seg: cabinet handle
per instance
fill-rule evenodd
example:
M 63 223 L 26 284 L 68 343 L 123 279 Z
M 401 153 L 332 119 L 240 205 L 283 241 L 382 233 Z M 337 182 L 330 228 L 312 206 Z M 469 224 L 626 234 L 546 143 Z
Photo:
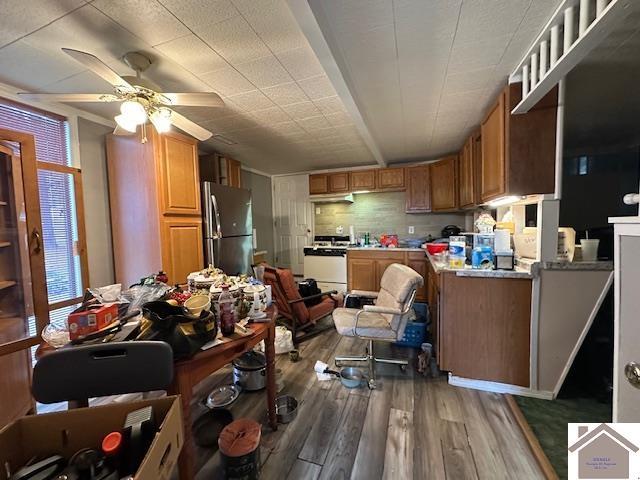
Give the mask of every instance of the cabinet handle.
M 41 236 L 37 229 L 34 228 L 32 232 L 32 236 L 35 242 L 34 253 L 38 254 L 42 251 L 41 244 Z

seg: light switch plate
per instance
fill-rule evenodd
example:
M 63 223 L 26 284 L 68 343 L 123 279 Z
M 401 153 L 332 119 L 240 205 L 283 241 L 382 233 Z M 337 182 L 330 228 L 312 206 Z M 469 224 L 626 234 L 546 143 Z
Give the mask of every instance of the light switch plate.
M 415 227 L 413 226 L 408 226 L 408 234 L 414 234 L 415 232 Z
M 316 207 L 315 213 L 319 215 L 320 213 L 321 215 L 321 209 L 320 207 Z

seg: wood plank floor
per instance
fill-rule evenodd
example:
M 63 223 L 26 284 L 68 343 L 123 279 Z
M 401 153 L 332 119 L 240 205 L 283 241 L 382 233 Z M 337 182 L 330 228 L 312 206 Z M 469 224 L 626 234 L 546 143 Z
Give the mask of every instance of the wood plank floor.
M 312 368 L 317 359 L 333 365 L 334 355 L 362 354 L 365 345 L 364 341 L 339 336 L 335 331 L 329 331 L 300 345 L 300 361 L 291 363 L 286 355 L 278 357 L 277 366 L 282 372 L 285 384 L 282 393 L 292 394 L 299 400 L 299 411 L 295 420 L 273 432 L 267 426 L 263 392 L 243 394 L 232 408 L 235 417 L 248 416 L 263 423 L 261 459 L 263 465 L 261 478 L 265 480 L 286 479 L 417 479 L 533 479 L 544 478 L 502 395 L 448 386 L 445 378 L 425 378 L 409 370 L 403 374 L 396 365 L 378 365 L 379 388 L 373 391 L 364 389 L 347 390 L 338 381 L 318 382 Z M 196 480 L 221 478 L 219 454 L 199 450 L 199 459 L 202 466 Z M 407 356 L 411 350 L 380 345 L 378 353 L 386 355 Z M 228 371 L 217 374 L 217 382 L 229 382 L 232 374 Z
M 396 365 L 378 365 L 379 389 L 345 389 L 338 381 L 318 382 L 312 369 L 317 359 L 333 365 L 334 355 L 363 354 L 365 341 L 340 336 L 334 331 L 329 331 L 300 345 L 300 360 L 293 364 L 286 355 L 278 356 L 276 364 L 284 379 L 283 393 L 292 395 L 299 400 L 299 412 L 294 421 L 272 432 L 267 424 L 265 392 L 244 392 L 231 408 L 234 418 L 247 417 L 263 422 L 263 432 L 261 444 L 262 480 L 361 479 L 365 480 L 444 479 L 540 479 L 544 478 L 502 395 L 448 386 L 445 377 L 425 378 L 409 369 L 403 374 Z M 232 382 L 231 368 L 224 368 L 198 386 L 192 409 L 194 419 L 206 411 L 201 401 L 214 386 Z M 198 449 L 198 480 L 222 478 L 219 454 L 205 449 Z M 377 354 L 400 357 L 409 355 L 412 350 L 377 344 Z M 136 399 L 141 395 L 127 395 L 114 398 L 92 400 L 91 405 Z M 45 406 L 46 411 L 59 410 L 66 405 Z

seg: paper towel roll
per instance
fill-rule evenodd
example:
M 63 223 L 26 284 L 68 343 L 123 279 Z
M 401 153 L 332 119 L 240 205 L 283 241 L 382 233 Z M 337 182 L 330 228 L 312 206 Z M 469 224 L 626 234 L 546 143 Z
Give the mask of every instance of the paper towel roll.
M 350 242 L 351 244 L 355 244 L 356 243 L 355 238 L 355 229 L 353 225 L 349 226 L 349 232 Z
M 501 229 L 496 229 L 494 233 L 495 234 L 494 241 L 494 248 L 495 252 L 508 252 L 511 250 L 510 239 L 510 234 L 509 230 Z

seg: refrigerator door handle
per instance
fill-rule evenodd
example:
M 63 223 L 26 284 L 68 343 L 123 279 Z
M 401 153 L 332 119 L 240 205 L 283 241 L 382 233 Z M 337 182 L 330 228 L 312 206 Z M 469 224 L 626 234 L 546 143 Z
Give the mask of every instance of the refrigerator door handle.
M 215 195 L 211 194 L 210 197 L 212 202 L 213 212 L 212 216 L 215 223 L 215 231 L 211 238 L 221 238 L 222 236 L 219 211 L 217 200 Z
M 221 236 L 218 236 L 215 241 L 216 241 L 216 246 L 214 250 L 214 266 L 219 267 L 221 264 L 221 256 L 222 240 Z
M 206 259 L 207 265 L 216 265 L 214 240 L 211 238 L 206 238 L 205 243 L 206 241 Z

